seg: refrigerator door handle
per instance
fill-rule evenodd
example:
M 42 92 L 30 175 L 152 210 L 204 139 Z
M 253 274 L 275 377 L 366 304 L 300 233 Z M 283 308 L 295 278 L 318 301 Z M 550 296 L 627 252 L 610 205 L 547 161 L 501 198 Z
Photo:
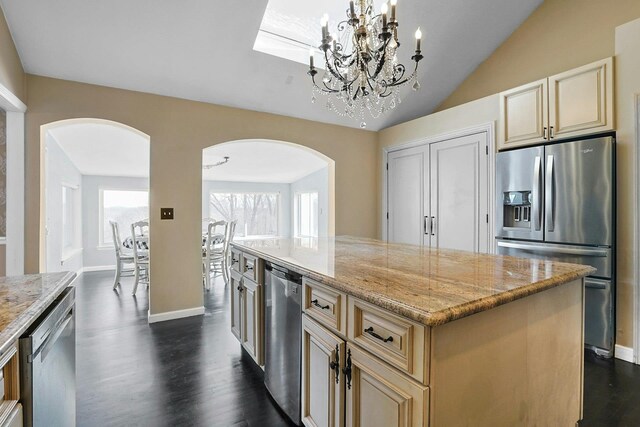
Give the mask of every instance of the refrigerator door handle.
M 532 188 L 533 196 L 533 200 L 532 213 L 534 221 L 534 227 L 535 231 L 540 231 L 541 227 L 541 213 L 542 195 L 540 190 L 541 172 L 541 157 L 536 155 L 534 163 L 534 171 L 533 190 Z
M 535 251 L 539 252 L 572 255 L 600 257 L 604 257 L 608 256 L 608 251 L 604 249 L 592 248 L 583 248 L 577 247 L 573 248 L 561 247 L 546 246 L 502 241 L 498 241 L 498 247 L 517 249 L 528 251 Z
M 552 232 L 554 231 L 554 204 L 555 198 L 554 169 L 554 155 L 548 155 L 547 158 L 545 185 L 545 221 L 547 225 L 547 231 Z

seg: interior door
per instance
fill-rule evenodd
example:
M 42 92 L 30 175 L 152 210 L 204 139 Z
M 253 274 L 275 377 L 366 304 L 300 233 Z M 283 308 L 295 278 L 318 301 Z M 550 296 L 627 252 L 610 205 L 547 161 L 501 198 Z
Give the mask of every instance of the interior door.
M 454 249 L 476 252 L 488 252 L 488 165 L 487 136 L 485 132 L 430 144 L 430 217 L 429 232 L 431 236 L 431 247 Z
M 426 230 L 425 218 L 428 211 L 428 175 L 427 171 L 429 153 L 427 144 L 423 146 L 395 151 L 388 154 L 388 201 L 388 241 L 392 242 L 419 245 L 429 244 L 429 235 L 425 234 Z

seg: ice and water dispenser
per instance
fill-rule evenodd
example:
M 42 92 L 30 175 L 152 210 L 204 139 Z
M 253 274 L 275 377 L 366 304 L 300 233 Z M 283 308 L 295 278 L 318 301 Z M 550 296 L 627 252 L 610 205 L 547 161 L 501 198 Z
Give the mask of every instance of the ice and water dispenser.
M 503 205 L 504 213 L 503 218 L 504 222 L 503 227 L 527 228 L 531 228 L 532 196 L 532 191 L 509 191 L 503 193 Z

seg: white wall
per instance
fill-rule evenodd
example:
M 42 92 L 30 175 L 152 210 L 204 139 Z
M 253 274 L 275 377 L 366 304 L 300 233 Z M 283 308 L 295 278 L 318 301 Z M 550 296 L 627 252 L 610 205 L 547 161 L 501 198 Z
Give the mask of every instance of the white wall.
M 291 184 L 291 214 L 293 219 L 295 214 L 294 209 L 294 202 L 296 193 L 309 192 L 318 192 L 318 206 L 319 210 L 318 225 L 318 233 L 319 237 L 324 237 L 328 236 L 328 192 L 329 178 L 328 167 L 326 167 L 310 174 Z M 294 234 L 294 222 L 292 219 L 291 224 L 290 232 L 293 237 Z
M 47 134 L 45 147 L 46 153 L 45 167 L 46 179 L 45 183 L 47 232 L 46 241 L 46 260 L 47 272 L 64 271 L 79 271 L 82 267 L 82 221 L 78 220 L 82 217 L 82 175 L 51 136 Z M 62 232 L 62 189 L 63 185 L 77 188 L 76 210 L 75 215 L 76 238 L 75 250 L 68 253 L 63 253 Z
M 211 191 L 222 192 L 275 192 L 280 193 L 280 202 L 278 228 L 280 236 L 285 237 L 289 237 L 291 228 L 291 216 L 292 204 L 290 188 L 290 184 L 272 183 L 259 183 L 241 182 L 219 181 L 203 181 L 202 190 L 202 218 L 209 218 L 209 205 L 208 207 L 209 194 Z
M 96 270 L 101 268 L 106 269 L 115 267 L 115 253 L 113 247 L 100 247 L 99 236 L 101 224 L 100 223 L 100 189 L 141 190 L 149 190 L 149 178 L 116 177 L 106 176 L 84 175 L 82 178 L 82 200 L 83 214 L 82 218 L 83 228 L 83 260 L 84 268 Z M 121 233 L 126 233 L 126 230 L 121 230 Z

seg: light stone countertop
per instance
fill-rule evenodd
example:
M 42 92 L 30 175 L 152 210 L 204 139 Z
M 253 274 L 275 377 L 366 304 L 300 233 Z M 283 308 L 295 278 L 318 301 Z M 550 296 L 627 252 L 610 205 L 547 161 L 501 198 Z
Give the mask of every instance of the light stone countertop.
M 411 245 L 393 244 L 371 239 L 342 236 L 333 238 L 286 238 L 234 241 L 232 246 L 276 264 L 281 265 L 319 282 L 429 326 L 437 326 L 467 316 L 579 279 L 596 271 L 593 267 L 545 260 L 519 258 L 508 256 L 481 254 L 461 251 L 434 249 Z
M 74 280 L 77 274 L 68 272 L 40 274 L 6 277 L 0 277 L 0 354 L 4 353 L 29 327 Z

